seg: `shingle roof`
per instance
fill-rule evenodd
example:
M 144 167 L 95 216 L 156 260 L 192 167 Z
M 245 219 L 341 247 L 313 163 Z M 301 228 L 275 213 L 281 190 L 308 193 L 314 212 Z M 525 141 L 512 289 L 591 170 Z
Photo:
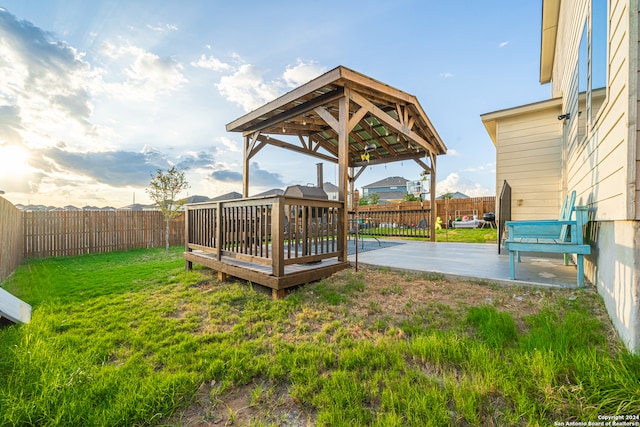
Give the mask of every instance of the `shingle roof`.
M 396 177 L 389 177 L 384 179 L 367 185 L 362 187 L 367 189 L 374 188 L 384 187 L 401 186 L 406 186 L 408 180 L 402 177 L 394 176 Z
M 242 197 L 241 193 L 235 192 L 231 192 L 224 194 L 210 199 L 210 201 L 224 201 L 228 200 L 241 199 Z

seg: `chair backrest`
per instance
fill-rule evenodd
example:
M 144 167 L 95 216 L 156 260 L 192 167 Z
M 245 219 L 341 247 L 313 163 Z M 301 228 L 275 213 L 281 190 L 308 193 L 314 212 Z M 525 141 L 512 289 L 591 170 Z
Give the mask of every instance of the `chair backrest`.
M 575 207 L 576 193 L 574 189 L 565 199 L 561 210 L 559 220 L 562 221 L 567 221 L 571 220 L 572 213 Z M 561 241 L 565 241 L 567 238 L 569 230 L 569 226 L 565 224 L 561 228 L 561 232 L 559 238 Z

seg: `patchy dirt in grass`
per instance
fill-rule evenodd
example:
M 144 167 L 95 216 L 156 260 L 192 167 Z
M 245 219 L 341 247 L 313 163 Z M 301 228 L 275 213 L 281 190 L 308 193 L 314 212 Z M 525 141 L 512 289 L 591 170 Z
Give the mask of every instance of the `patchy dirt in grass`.
M 418 274 L 401 273 L 374 269 L 362 269 L 357 273 L 352 270 L 344 270 L 328 279 L 290 290 L 301 302 L 279 334 L 280 338 L 293 342 L 306 341 L 319 334 L 330 340 L 334 339 L 338 329 L 346 330 L 355 339 L 370 339 L 394 330 L 394 336 L 401 339 L 411 332 L 411 327 L 446 330 L 456 327 L 468 309 L 475 306 L 490 305 L 501 311 L 511 313 L 521 334 L 527 330 L 526 317 L 538 313 L 548 305 L 567 304 L 578 304 L 590 311 L 605 325 L 611 324 L 594 289 L 573 290 L 495 285 L 484 281 L 469 281 L 445 279 L 441 275 L 428 273 Z M 286 384 L 276 384 L 260 381 L 225 389 L 214 382 L 202 384 L 188 407 L 167 420 L 162 425 L 196 426 L 265 425 L 300 427 L 315 425 L 315 414 L 307 412 L 289 395 Z M 203 292 L 210 292 L 218 286 L 226 285 L 212 280 L 199 282 L 194 286 Z M 200 333 L 215 331 L 219 327 L 208 317 L 202 321 L 208 325 Z M 270 290 L 254 285 L 254 290 L 270 295 Z M 615 332 L 611 327 L 609 343 L 614 343 Z M 438 372 L 426 373 L 439 377 Z
M 189 427 L 225 426 L 270 425 L 288 427 L 305 427 L 315 425 L 315 414 L 306 413 L 302 409 L 288 393 L 287 389 L 281 385 L 276 385 L 266 382 L 256 382 L 235 387 L 230 390 L 221 392 L 219 385 L 214 380 L 210 383 L 202 383 L 188 408 L 166 421 L 163 425 L 176 425 Z

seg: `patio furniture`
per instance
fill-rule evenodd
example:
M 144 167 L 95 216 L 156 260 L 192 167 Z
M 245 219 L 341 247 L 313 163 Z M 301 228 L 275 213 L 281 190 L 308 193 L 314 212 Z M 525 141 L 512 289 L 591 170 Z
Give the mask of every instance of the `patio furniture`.
M 507 221 L 508 237 L 504 243 L 505 249 L 509 251 L 510 263 L 510 278 L 515 281 L 515 253 L 518 257 L 518 262 L 521 261 L 520 252 L 564 253 L 565 265 L 568 265 L 568 254 L 577 254 L 577 283 L 579 287 L 584 286 L 584 255 L 591 253 L 591 246 L 583 242 L 583 227 L 587 222 L 588 206 L 575 206 L 576 193 L 574 191 L 566 197 L 561 210 L 559 220 L 521 221 Z M 575 220 L 570 219 L 575 211 Z

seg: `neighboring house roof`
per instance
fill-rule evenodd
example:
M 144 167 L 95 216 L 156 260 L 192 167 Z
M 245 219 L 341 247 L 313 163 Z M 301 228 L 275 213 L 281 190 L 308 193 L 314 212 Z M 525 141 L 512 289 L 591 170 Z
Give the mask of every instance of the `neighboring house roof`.
M 252 196 L 250 197 L 264 197 L 269 196 L 282 195 L 284 194 L 284 190 L 278 188 L 274 188 Z
M 326 193 L 337 193 L 339 190 L 339 188 L 335 185 L 329 182 L 324 182 L 323 184 L 323 188 Z
M 406 186 L 408 180 L 404 178 L 395 176 L 397 177 L 389 177 L 379 181 L 363 186 L 363 189 L 379 188 L 384 187 L 402 186 Z
M 242 197 L 241 193 L 235 192 L 231 192 L 224 194 L 210 199 L 210 201 L 224 201 L 228 200 L 241 199 Z
M 210 200 L 210 198 L 206 196 L 198 195 L 194 195 L 186 198 L 185 200 L 185 204 L 206 202 Z
M 117 209 L 122 210 L 134 210 L 138 211 L 145 210 L 156 210 L 157 208 L 156 204 L 150 205 L 144 205 L 136 203 L 137 204 L 131 204 Z

